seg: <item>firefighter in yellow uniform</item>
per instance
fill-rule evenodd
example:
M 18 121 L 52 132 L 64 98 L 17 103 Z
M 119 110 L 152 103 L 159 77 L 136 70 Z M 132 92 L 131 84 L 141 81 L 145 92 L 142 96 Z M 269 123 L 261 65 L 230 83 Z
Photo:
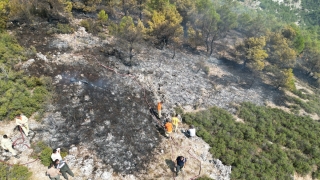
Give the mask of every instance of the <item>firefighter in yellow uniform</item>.
M 177 132 L 178 128 L 178 124 L 180 123 L 179 117 L 178 119 L 177 115 L 176 113 L 172 119 L 172 122 L 174 130 L 174 132 Z

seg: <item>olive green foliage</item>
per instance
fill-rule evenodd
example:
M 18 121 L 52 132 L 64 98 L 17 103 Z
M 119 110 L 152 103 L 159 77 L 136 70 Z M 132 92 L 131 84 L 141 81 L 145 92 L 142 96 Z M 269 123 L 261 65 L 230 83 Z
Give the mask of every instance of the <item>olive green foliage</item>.
M 292 69 L 287 69 L 283 71 L 284 73 L 283 72 L 284 78 L 284 83 L 283 83 L 285 88 L 290 89 L 288 90 L 294 91 L 296 89 L 295 84 L 294 75 Z
M 92 24 L 91 21 L 87 20 L 82 20 L 80 23 L 81 26 L 85 28 L 85 30 L 89 32 L 90 30 L 91 32 L 92 26 L 91 28 Z
M 175 5 L 168 2 L 167 2 L 163 4 L 163 6 L 160 11 L 154 10 L 151 13 L 151 17 L 149 21 L 148 22 L 149 27 L 148 29 L 148 33 L 150 36 L 155 38 L 154 41 L 159 45 L 162 47 L 168 44 L 173 38 L 177 37 L 182 34 L 183 30 L 181 25 L 179 24 L 182 22 L 182 18 L 178 12 Z
M 40 159 L 42 164 L 46 166 L 49 166 L 52 162 L 51 155 L 53 151 L 53 149 L 46 145 L 44 142 L 41 141 L 35 144 L 32 144 L 32 149 L 34 150 L 32 154 L 31 153 L 31 157 L 35 159 L 39 158 Z M 60 154 L 62 158 L 63 158 L 68 155 L 67 151 L 66 151 L 63 149 L 62 148 Z
M 7 179 L 14 180 L 29 180 L 32 175 L 32 172 L 29 172 L 28 168 L 24 166 L 17 165 L 11 166 L 5 165 L 7 164 L 0 163 L 0 180 L 9 180 Z
M 265 11 L 266 11 L 271 14 L 277 14 L 277 16 L 279 19 L 280 20 L 287 23 L 296 22 L 299 20 L 297 16 L 296 15 L 297 12 L 298 14 L 298 10 L 294 9 L 295 8 L 291 9 L 290 6 L 287 6 L 283 4 L 279 4 L 278 2 L 274 1 L 265 0 L 261 0 L 260 7 Z
M 110 32 L 119 38 L 118 43 L 117 41 L 118 45 L 126 50 L 127 50 L 126 56 L 128 56 L 130 60 L 130 65 L 132 64 L 131 60 L 137 52 L 138 52 L 136 47 L 138 42 L 142 40 L 145 30 L 143 23 L 139 20 L 138 21 L 137 25 L 134 24 L 133 19 L 131 16 L 124 16 L 121 20 L 118 25 L 113 23 L 112 28 L 109 28 Z
M 291 40 L 292 44 L 292 46 L 299 55 L 304 49 L 305 47 L 305 38 L 302 36 L 301 31 L 297 25 L 293 24 L 290 24 L 292 25 L 285 27 L 288 28 L 286 29 L 291 31 L 293 36 L 290 36 L 290 38 L 287 38 Z
M 319 115 L 320 117 L 320 98 L 318 94 L 302 94 L 301 91 L 295 90 L 294 93 L 300 97 L 300 98 L 298 98 L 287 96 L 286 99 L 289 102 L 294 104 L 300 108 L 298 109 L 303 109 L 305 112 L 310 113 L 315 113 Z M 300 99 L 301 98 L 306 99 L 308 101 L 304 101 Z
M 37 0 L 22 1 L 20 0 L 10 0 L 8 4 L 8 20 L 18 20 L 21 22 L 31 22 L 37 20 L 38 17 L 43 18 L 47 18 L 53 15 L 54 16 L 58 13 L 62 16 L 67 17 L 71 15 L 72 3 L 68 0 L 45 0 L 47 1 Z
M 39 158 L 40 159 L 42 164 L 46 166 L 48 166 L 52 163 L 51 156 L 53 150 L 49 147 L 43 142 L 39 142 L 37 143 L 32 145 L 32 149 L 34 150 L 31 156 L 36 159 L 37 158 Z
M 44 108 L 43 106 L 47 96 L 51 93 L 48 92 L 50 80 L 45 77 L 41 77 L 25 76 L 23 72 L 15 71 L 11 67 L 20 61 L 25 59 L 24 55 L 24 49 L 17 44 L 16 40 L 7 34 L 0 34 L 0 120 L 8 119 L 12 119 L 18 113 L 22 113 L 29 117 L 31 115 L 35 112 Z
M 180 114 L 180 115 L 184 114 L 184 110 L 180 107 L 175 107 L 177 108 L 174 108 L 176 114 Z
M 318 6 L 319 8 L 319 1 L 311 0 L 303 0 L 302 2 L 301 0 L 302 9 L 308 9 L 308 11 L 301 11 L 300 13 L 303 19 L 303 21 L 306 25 L 310 25 L 310 26 L 314 25 L 315 26 L 319 25 L 320 21 L 319 20 L 320 12 Z
M 292 69 L 281 69 L 276 66 L 269 65 L 265 67 L 264 71 L 269 72 L 268 75 L 272 74 L 272 76 L 268 79 L 272 79 L 271 84 L 275 86 L 276 88 L 277 89 L 281 87 L 287 89 L 291 91 L 295 91 L 296 90 L 295 83 L 294 84 L 295 80 L 294 75 Z
M 58 29 L 57 33 L 64 34 L 70 34 L 74 32 L 74 31 L 73 27 L 69 24 L 64 24 L 58 23 L 57 26 L 57 31 Z
M 197 180 L 213 180 L 213 179 L 206 176 L 202 176 L 204 177 L 197 178 Z
M 256 37 L 252 37 L 245 40 L 244 44 L 244 48 L 246 60 L 244 64 L 248 63 L 251 69 L 256 70 L 262 70 L 264 67 L 264 61 L 268 56 L 268 55 L 264 49 L 264 48 L 266 44 L 266 40 L 263 36 L 258 38 Z
M 6 27 L 6 23 L 8 19 L 8 13 L 9 15 L 8 8 L 8 2 L 10 1 L 6 0 L 1 0 L 0 3 L 0 32 L 3 32 L 4 31 Z
M 195 21 L 195 25 L 194 25 L 196 32 L 198 31 L 200 32 L 197 33 L 202 35 L 200 36 L 203 41 L 206 48 L 207 53 L 210 53 L 210 51 L 212 48 L 213 47 L 211 42 L 212 42 L 215 40 L 216 34 L 218 30 L 218 24 L 220 20 L 220 16 L 216 11 L 216 10 L 212 4 L 209 5 L 211 6 L 209 6 L 204 9 L 198 7 L 198 12 L 202 12 L 201 13 L 197 21 Z
M 193 114 L 189 113 L 183 115 L 184 122 L 195 125 L 198 128 L 197 135 L 203 138 L 211 147 L 210 151 L 214 158 L 219 158 L 225 165 L 232 165 L 232 179 L 290 179 L 294 172 L 305 175 L 311 172 L 317 177 L 319 174 L 319 169 L 313 169 L 314 166 L 319 167 L 320 163 L 320 151 L 319 147 L 320 125 L 309 117 L 299 116 L 287 113 L 281 110 L 258 106 L 248 103 L 243 103 L 239 108 L 237 113 L 239 118 L 243 119 L 244 123 L 235 121 L 231 114 L 221 109 L 214 107 L 204 111 Z
M 72 5 L 72 6 L 74 9 L 78 9 L 86 12 L 95 12 L 97 8 L 96 9 L 96 5 L 97 5 L 102 1 L 100 0 L 85 0 L 81 2 L 77 1 L 79 2 L 74 2 Z
M 0 36 L 0 63 L 5 63 L 9 65 L 13 65 L 21 60 L 25 59 L 25 58 L 22 53 L 23 53 L 23 49 L 17 42 L 15 38 L 10 35 L 6 33 L 1 33 Z
M 68 154 L 68 152 L 63 150 L 61 150 L 60 154 L 62 158 L 66 157 Z
M 104 10 L 101 10 L 98 14 L 98 19 L 103 22 L 106 22 L 108 19 L 108 14 L 106 14 Z
M 70 34 L 74 32 L 75 31 L 73 27 L 69 24 L 66 24 L 58 23 L 56 27 L 54 28 L 50 28 L 47 32 L 48 35 L 53 34 Z
M 293 68 L 296 62 L 296 54 L 295 50 L 291 47 L 292 41 L 285 36 L 284 32 L 273 32 L 269 34 L 268 33 L 269 39 L 268 44 L 269 44 L 271 48 L 269 50 L 270 57 L 269 60 L 272 64 L 276 64 L 279 68 Z
M 101 22 L 93 20 L 94 19 L 85 19 L 81 21 L 80 24 L 83 28 L 84 27 L 87 32 L 95 34 L 99 34 L 98 33 L 103 31 Z

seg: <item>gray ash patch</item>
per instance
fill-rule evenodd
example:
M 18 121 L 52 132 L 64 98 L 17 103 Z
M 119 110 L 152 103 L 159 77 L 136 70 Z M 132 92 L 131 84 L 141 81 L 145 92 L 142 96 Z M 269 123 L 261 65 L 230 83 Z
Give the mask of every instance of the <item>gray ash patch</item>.
M 56 98 L 55 99 L 55 113 L 50 114 L 43 122 L 45 125 L 46 130 L 41 131 L 45 141 L 53 148 L 60 147 L 68 148 L 72 145 L 77 145 L 84 144 L 98 156 L 106 164 L 111 166 L 115 172 L 123 174 L 129 174 L 143 170 L 148 164 L 153 149 L 157 146 L 160 141 L 159 133 L 157 132 L 151 116 L 148 111 L 148 107 L 145 102 L 145 98 L 150 98 L 149 93 L 144 97 L 144 91 L 132 79 L 114 74 L 101 68 L 91 66 L 81 67 L 74 66 L 72 67 L 55 67 L 57 71 L 48 73 L 54 78 Z

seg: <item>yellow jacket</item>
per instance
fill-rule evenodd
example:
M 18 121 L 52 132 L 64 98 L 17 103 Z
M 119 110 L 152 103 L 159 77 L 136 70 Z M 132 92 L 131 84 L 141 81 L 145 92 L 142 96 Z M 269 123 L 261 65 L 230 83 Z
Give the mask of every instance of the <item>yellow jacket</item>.
M 173 117 L 172 120 L 172 124 L 175 125 L 179 125 L 177 124 L 181 121 L 176 117 Z

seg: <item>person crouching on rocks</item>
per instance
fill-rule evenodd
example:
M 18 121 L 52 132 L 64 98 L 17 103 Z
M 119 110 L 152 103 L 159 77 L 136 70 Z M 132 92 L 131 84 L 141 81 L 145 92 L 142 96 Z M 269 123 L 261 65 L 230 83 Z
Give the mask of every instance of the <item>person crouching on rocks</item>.
M 25 116 L 20 114 L 16 116 L 15 121 L 16 119 L 16 123 L 21 129 L 22 127 L 22 129 L 26 136 L 28 136 L 29 130 L 28 122 L 28 118 Z
M 187 137 L 192 138 L 196 136 L 196 130 L 194 126 L 192 125 L 189 126 L 191 127 L 187 130 L 186 134 L 187 132 Z
M 1 147 L 5 150 L 11 152 L 11 154 L 17 158 L 18 158 L 16 151 L 12 148 L 12 142 L 8 137 L 7 135 L 3 135 L 3 137 L 1 141 Z
M 54 162 L 55 167 L 60 170 L 60 172 L 65 179 L 68 180 L 67 172 L 70 176 L 74 177 L 74 175 L 72 171 L 70 169 L 66 162 L 62 160 L 61 161 L 58 159 L 57 158 Z

